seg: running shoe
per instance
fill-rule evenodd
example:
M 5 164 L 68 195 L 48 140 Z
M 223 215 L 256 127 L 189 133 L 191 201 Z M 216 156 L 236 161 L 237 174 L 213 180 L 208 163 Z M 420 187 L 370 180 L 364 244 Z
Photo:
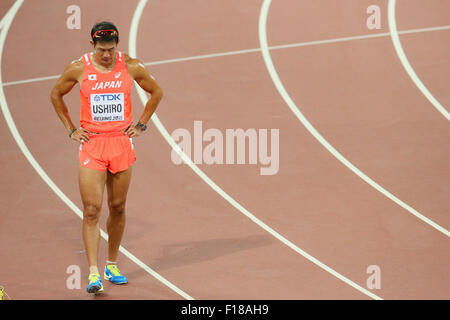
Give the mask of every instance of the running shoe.
M 88 278 L 89 280 L 89 284 L 87 288 L 87 292 L 90 293 L 100 293 L 104 291 L 104 290 L 101 279 L 100 274 L 97 274 L 93 273 L 95 274 L 90 274 Z
M 107 265 L 106 267 L 105 265 L 104 276 L 104 280 L 108 280 L 114 284 L 123 284 L 127 283 L 127 278 L 121 274 L 119 269 L 118 269 L 117 265 Z

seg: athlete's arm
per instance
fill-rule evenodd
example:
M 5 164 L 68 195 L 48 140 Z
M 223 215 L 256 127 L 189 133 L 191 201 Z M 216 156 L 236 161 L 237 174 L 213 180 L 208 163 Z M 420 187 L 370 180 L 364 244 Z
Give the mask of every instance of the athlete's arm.
M 144 110 L 139 120 L 139 122 L 143 124 L 147 124 L 157 107 L 163 96 L 162 90 L 159 86 L 155 79 L 151 76 L 143 64 L 137 59 L 132 59 L 126 55 L 126 62 L 129 75 L 130 74 L 131 78 L 135 80 L 138 85 L 147 92 L 150 93 L 151 97 L 147 102 Z M 131 132 L 126 133 L 131 137 L 137 135 L 141 132 L 140 127 L 135 127 L 131 130 L 134 131 L 133 129 L 138 129 L 138 134 Z
M 83 72 L 83 63 L 81 60 L 77 60 L 68 65 L 60 77 L 51 91 L 50 98 L 56 112 L 66 129 L 68 133 L 71 133 L 73 129 L 77 128 L 73 123 L 70 118 L 67 107 L 62 97 L 67 94 L 72 89 L 82 76 Z M 89 137 L 81 127 L 71 134 L 71 138 L 78 141 L 84 140 L 89 142 Z

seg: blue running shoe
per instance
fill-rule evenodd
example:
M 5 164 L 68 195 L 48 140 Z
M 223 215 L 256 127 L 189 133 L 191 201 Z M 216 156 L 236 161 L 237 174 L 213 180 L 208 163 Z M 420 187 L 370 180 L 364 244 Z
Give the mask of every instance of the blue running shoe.
M 95 274 L 90 274 L 88 278 L 89 280 L 89 284 L 86 290 L 87 290 L 88 293 L 100 293 L 104 291 L 104 290 L 101 279 L 100 274 L 97 274 L 93 273 Z
M 117 266 L 118 265 L 107 265 L 106 267 L 105 265 L 104 276 L 104 280 L 108 280 L 114 284 L 126 284 L 127 282 L 127 278 L 121 274 Z

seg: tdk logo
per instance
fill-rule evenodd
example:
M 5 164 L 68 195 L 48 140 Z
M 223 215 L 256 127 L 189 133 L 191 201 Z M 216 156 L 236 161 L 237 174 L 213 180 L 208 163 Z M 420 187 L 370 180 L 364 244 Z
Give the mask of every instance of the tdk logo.
M 97 102 L 106 102 L 117 101 L 122 99 L 122 93 L 117 93 L 119 94 L 98 94 L 94 96 L 94 101 Z

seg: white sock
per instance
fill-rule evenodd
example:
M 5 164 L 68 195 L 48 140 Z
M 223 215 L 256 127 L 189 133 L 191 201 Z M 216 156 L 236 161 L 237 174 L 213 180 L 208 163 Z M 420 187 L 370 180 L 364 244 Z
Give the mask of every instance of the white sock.
M 108 265 L 117 265 L 117 262 L 107 260 L 106 263 Z

